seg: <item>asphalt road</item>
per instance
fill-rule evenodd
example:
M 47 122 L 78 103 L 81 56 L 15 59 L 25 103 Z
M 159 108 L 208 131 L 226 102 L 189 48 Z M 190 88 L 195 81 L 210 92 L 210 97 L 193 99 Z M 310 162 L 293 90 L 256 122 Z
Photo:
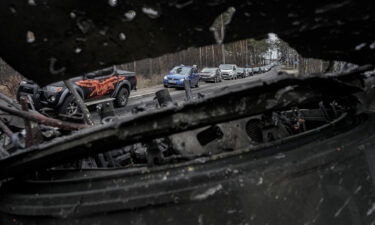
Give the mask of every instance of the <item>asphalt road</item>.
M 237 85 L 248 85 L 256 83 L 274 79 L 277 75 L 278 67 L 275 67 L 268 72 L 256 75 L 241 79 L 233 80 L 224 80 L 218 83 L 209 83 L 201 82 L 199 88 L 192 88 L 192 92 L 195 97 L 199 93 L 205 96 L 215 95 L 217 93 L 228 87 L 233 88 Z M 147 93 L 139 95 L 137 94 L 129 99 L 128 105 L 124 108 L 120 108 L 116 109 L 116 113 L 121 116 L 123 116 L 131 112 L 135 108 L 146 109 L 150 108 L 154 108 L 156 104 L 155 97 L 155 92 L 165 88 L 161 87 L 152 90 Z M 185 101 L 186 98 L 184 90 L 169 88 L 169 91 L 173 101 L 178 102 Z

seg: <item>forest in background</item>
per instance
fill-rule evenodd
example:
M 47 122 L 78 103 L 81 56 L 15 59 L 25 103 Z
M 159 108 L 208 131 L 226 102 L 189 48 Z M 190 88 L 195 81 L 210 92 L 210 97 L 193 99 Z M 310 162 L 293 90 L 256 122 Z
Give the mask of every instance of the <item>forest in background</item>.
M 302 57 L 292 48 L 285 42 L 275 37 L 257 41 L 253 39 L 243 40 L 231 43 L 225 44 L 220 43 L 208 46 L 195 48 L 190 48 L 176 53 L 164 55 L 160 57 L 145 59 L 117 66 L 123 69 L 135 72 L 138 78 L 139 88 L 143 88 L 157 85 L 162 83 L 162 77 L 176 65 L 196 65 L 200 68 L 209 67 L 216 67 L 223 63 L 236 64 L 240 67 L 252 67 L 266 65 L 270 58 L 280 60 L 284 67 L 288 69 L 297 70 L 300 75 L 304 75 L 316 72 L 321 72 L 326 71 L 330 64 L 324 61 L 316 59 L 307 59 Z M 4 62 L 4 61 L 0 59 L 0 92 L 13 96 L 19 83 L 24 78 Z M 330 70 L 336 71 L 341 69 L 345 63 L 335 62 Z
M 222 51 L 220 44 L 196 48 L 191 48 L 172 54 L 163 55 L 163 56 L 155 58 L 146 59 L 125 64 L 120 66 L 124 69 L 136 72 L 136 74 L 142 75 L 148 77 L 152 75 L 157 75 L 164 74 L 171 70 L 174 66 L 183 64 L 186 65 L 196 65 L 200 68 L 209 67 L 216 67 L 223 63 L 236 64 L 240 67 L 248 66 L 249 67 L 265 65 L 267 61 L 265 55 L 273 48 L 272 43 L 268 40 L 257 41 L 253 40 L 245 40 L 239 41 L 233 43 L 225 44 L 225 51 Z
M 268 39 L 259 41 L 249 39 L 226 44 L 219 44 L 196 48 L 190 48 L 176 53 L 164 55 L 160 57 L 141 60 L 128 63 L 122 65 L 118 65 L 119 68 L 135 72 L 138 78 L 140 88 L 155 85 L 159 83 L 161 84 L 161 78 L 176 65 L 196 65 L 200 68 L 207 67 L 216 67 L 225 61 L 225 63 L 236 64 L 241 67 L 250 66 L 259 66 L 267 64 L 266 55 L 277 48 L 276 43 Z M 9 91 L 14 92 L 14 86 L 18 84 L 22 77 L 2 60 L 0 58 L 0 85 L 3 86 L 0 90 L 8 89 Z

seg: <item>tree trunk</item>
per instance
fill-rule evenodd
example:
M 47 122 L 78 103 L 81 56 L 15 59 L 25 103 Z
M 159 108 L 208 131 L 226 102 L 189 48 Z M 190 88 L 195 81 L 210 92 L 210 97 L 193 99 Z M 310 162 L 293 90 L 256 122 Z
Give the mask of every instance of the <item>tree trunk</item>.
M 222 59 L 222 63 L 224 64 L 226 63 L 225 52 L 225 47 L 223 43 L 224 39 L 224 26 L 223 15 L 219 16 L 221 17 L 221 36 L 222 40 L 221 45 Z
M 215 56 L 214 45 L 211 45 L 212 55 L 212 66 L 215 66 L 216 65 L 215 60 Z

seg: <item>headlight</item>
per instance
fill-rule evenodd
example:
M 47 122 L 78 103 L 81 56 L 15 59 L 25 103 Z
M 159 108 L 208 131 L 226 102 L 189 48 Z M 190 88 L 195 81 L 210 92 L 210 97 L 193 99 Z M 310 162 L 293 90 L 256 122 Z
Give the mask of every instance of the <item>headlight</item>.
M 50 96 L 48 100 L 50 100 L 48 101 L 52 103 L 56 101 L 56 97 L 54 96 Z
M 166 76 L 164 76 L 164 80 L 167 80 L 169 78 Z
M 20 84 L 21 85 L 27 84 L 27 82 L 25 81 L 21 81 Z
M 47 91 L 57 93 L 62 91 L 63 89 L 63 87 L 48 86 L 46 87 Z
M 179 80 L 183 82 L 185 80 L 186 79 L 181 79 Z

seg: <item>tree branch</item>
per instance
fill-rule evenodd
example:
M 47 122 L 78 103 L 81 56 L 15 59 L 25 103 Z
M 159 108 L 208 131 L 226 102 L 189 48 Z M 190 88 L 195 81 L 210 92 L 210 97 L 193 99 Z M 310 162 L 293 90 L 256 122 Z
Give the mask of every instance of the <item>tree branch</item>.
M 20 110 L 21 109 L 19 105 L 15 103 L 12 99 L 1 93 L 0 94 L 0 100 L 2 100 L 8 104 L 11 105 Z
M 0 104 L 0 110 L 19 117 L 35 122 L 54 127 L 56 127 L 67 130 L 75 130 L 82 129 L 90 127 L 89 125 L 73 123 L 69 122 L 63 122 L 63 121 L 47 117 L 41 114 L 34 111 L 32 111 L 26 112 L 12 109 L 6 106 Z
M 7 136 L 11 138 L 13 134 L 13 133 L 5 123 L 0 119 L 0 127 Z
M 90 125 L 94 125 L 93 121 L 92 121 L 90 113 L 83 100 L 77 91 L 73 86 L 73 83 L 69 80 L 65 80 L 64 83 L 72 94 L 73 94 L 75 100 L 78 106 L 81 110 L 83 114 L 86 124 Z

